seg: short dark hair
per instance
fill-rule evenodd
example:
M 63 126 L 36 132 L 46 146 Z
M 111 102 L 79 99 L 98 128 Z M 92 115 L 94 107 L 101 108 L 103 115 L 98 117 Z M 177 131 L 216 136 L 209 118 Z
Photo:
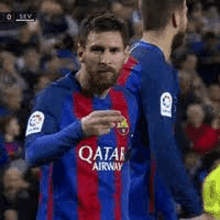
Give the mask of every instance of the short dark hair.
M 119 18 L 113 14 L 108 12 L 101 12 L 99 13 L 95 13 L 91 15 L 90 15 L 85 19 L 82 21 L 79 32 L 78 38 L 78 42 L 81 46 L 85 46 L 88 38 L 89 33 L 93 31 L 98 33 L 103 32 L 113 31 L 117 31 L 121 33 L 123 44 L 126 48 L 129 42 L 129 38 L 127 25 L 126 21 L 120 18 Z
M 167 24 L 168 24 L 174 10 L 183 7 L 184 3 L 184 0 L 141 0 L 142 2 L 141 9 L 140 7 L 141 14 L 143 21 L 143 26 L 144 30 L 149 31 L 161 30 L 165 28 Z

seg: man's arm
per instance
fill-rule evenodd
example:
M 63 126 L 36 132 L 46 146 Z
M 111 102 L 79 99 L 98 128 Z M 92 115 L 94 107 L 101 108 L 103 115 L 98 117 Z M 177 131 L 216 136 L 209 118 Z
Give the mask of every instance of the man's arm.
M 35 165 L 40 165 L 49 163 L 54 160 L 60 158 L 74 146 L 76 142 L 82 139 L 83 135 L 81 123 L 80 121 L 76 121 L 68 126 L 64 129 L 58 132 L 51 134 L 39 134 L 31 135 L 26 138 L 26 143 L 25 145 L 26 149 L 25 154 L 25 158 L 27 163 L 32 166 Z M 53 123 L 52 119 L 50 123 Z
M 187 217 L 191 217 L 199 215 L 203 212 L 202 204 L 194 189 L 189 180 L 188 176 L 181 159 L 180 153 L 176 145 L 174 134 L 174 120 L 172 119 L 173 115 L 173 107 L 172 109 L 173 102 L 173 98 L 171 93 L 167 93 L 164 89 L 164 81 L 161 77 L 154 75 L 144 72 L 142 75 L 142 80 L 141 93 L 144 113 L 148 124 L 148 129 L 150 144 L 150 149 L 153 154 L 157 164 L 157 169 L 161 176 L 164 180 L 167 186 L 171 191 L 176 201 L 181 204 L 183 209 L 186 213 Z
M 54 95 L 51 95 L 52 92 L 50 90 L 42 94 L 37 98 L 36 105 L 32 114 L 29 119 L 27 128 L 26 132 L 25 153 L 26 162 L 30 165 L 40 165 L 47 164 L 59 158 L 63 157 L 64 154 L 68 152 L 71 148 L 76 146 L 77 142 L 83 139 L 83 138 L 95 135 L 107 134 L 114 125 L 113 121 L 114 122 L 124 120 L 119 111 L 99 111 L 93 112 L 80 120 L 77 120 L 61 130 L 59 130 L 59 117 L 60 119 L 59 110 L 60 106 L 53 99 Z
M 49 163 L 56 159 L 61 158 L 77 141 L 81 139 L 83 135 L 80 121 L 76 121 L 69 125 L 65 129 L 61 130 L 59 125 L 61 116 L 62 108 L 62 96 L 60 95 L 63 91 L 56 87 L 51 86 L 43 91 L 36 97 L 35 104 L 34 108 L 30 117 L 28 121 L 26 132 L 25 149 L 25 156 L 26 162 L 30 165 L 40 165 Z

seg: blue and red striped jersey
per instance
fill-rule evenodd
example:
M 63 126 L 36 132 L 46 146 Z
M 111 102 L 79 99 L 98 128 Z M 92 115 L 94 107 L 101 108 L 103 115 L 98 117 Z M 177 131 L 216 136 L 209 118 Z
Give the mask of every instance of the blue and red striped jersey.
M 174 198 L 176 202 L 181 204 L 183 209 L 188 217 L 200 215 L 203 210 L 202 203 L 199 198 L 189 180 L 181 158 L 179 150 L 176 145 L 174 134 L 174 127 L 176 119 L 176 112 L 177 96 L 179 92 L 178 79 L 178 73 L 173 67 L 166 62 L 164 55 L 161 49 L 156 46 L 141 40 L 132 47 L 128 61 L 123 67 L 123 70 L 118 81 L 120 85 L 125 86 L 129 91 L 135 95 L 140 107 L 140 119 L 134 137 L 133 145 L 134 153 L 131 162 L 131 173 L 132 181 L 130 197 L 130 207 L 131 219 L 149 219 L 149 213 L 154 213 L 154 200 L 154 188 L 158 184 L 150 185 L 154 179 L 155 171 L 152 172 L 150 162 L 153 157 L 156 161 L 155 168 L 157 173 L 164 184 L 163 188 L 165 188 L 171 193 L 170 198 Z
M 127 159 L 127 155 L 130 149 L 132 136 L 134 132 L 138 116 L 138 108 L 136 100 L 133 95 L 124 88 L 117 86 L 111 88 L 107 96 L 104 98 L 95 97 L 83 91 L 72 73 L 54 83 L 40 94 L 38 95 L 33 112 L 29 119 L 26 134 L 26 147 L 25 154 L 26 160 L 29 165 L 41 165 L 40 203 L 37 220 L 70 220 L 74 219 L 83 220 L 128 220 L 128 201 L 130 178 L 129 160 Z M 96 110 L 119 110 L 124 117 L 124 121 L 118 124 L 111 130 L 109 134 L 100 136 L 84 137 L 81 126 L 81 119 Z

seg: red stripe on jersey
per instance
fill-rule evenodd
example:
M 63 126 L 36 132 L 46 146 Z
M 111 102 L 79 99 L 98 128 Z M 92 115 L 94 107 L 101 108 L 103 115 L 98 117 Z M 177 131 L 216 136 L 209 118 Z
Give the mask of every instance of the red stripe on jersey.
M 119 85 L 124 86 L 125 86 L 125 85 L 127 81 L 127 79 L 130 75 L 132 71 L 132 68 L 137 64 L 137 60 L 131 56 L 129 56 L 128 61 L 127 60 L 126 64 L 123 65 L 123 69 L 120 70 L 120 75 L 117 82 L 118 82 Z
M 154 158 L 151 159 L 151 164 L 150 179 L 150 197 L 149 210 L 151 213 L 155 212 L 155 200 L 154 193 L 155 195 L 155 190 L 154 186 L 155 182 L 154 179 L 155 181 L 156 167 L 156 162 Z
M 53 166 L 51 163 L 49 170 L 48 188 L 48 195 L 47 210 L 47 220 L 52 220 L 53 218 L 53 178 L 52 180 L 53 176 L 52 178 L 53 172 Z
M 78 144 L 76 148 L 77 160 L 77 185 L 78 207 L 78 220 L 100 220 L 101 207 L 100 202 L 98 197 L 99 189 L 99 185 L 98 172 L 93 170 L 92 171 L 93 166 L 93 162 L 92 158 L 90 159 L 91 163 L 87 161 L 80 159 L 79 154 L 84 146 L 90 146 L 83 149 L 83 158 L 88 158 L 90 151 L 95 152 L 97 148 L 97 139 L 96 135 L 91 137 L 85 138 Z M 86 96 L 76 91 L 73 95 L 73 100 L 75 112 L 75 116 L 80 119 L 88 115 L 93 111 L 92 98 L 91 96 Z
M 39 195 L 39 200 L 38 198 L 39 204 L 39 206 L 42 205 L 43 194 L 40 192 Z M 39 182 L 42 183 L 42 179 L 43 177 L 42 173 L 42 169 L 40 169 L 39 174 Z
M 158 213 L 158 218 L 156 219 L 160 220 L 163 220 L 164 218 L 161 212 Z
M 117 110 L 119 110 L 121 113 L 125 118 L 130 129 L 130 123 L 128 109 L 128 104 L 127 104 L 123 94 L 121 91 L 116 91 L 112 89 L 110 91 L 110 95 L 112 102 L 112 109 Z M 115 211 L 114 216 L 115 214 L 115 220 L 120 220 L 122 219 L 121 203 L 124 201 L 121 201 L 122 189 L 121 171 L 115 171 L 115 182 L 116 190 L 114 195 L 115 201 Z M 125 153 L 127 152 L 128 148 L 128 137 L 129 133 L 125 135 L 121 134 L 116 127 L 116 136 L 118 151 L 121 152 L 122 152 L 122 147 L 124 147 Z

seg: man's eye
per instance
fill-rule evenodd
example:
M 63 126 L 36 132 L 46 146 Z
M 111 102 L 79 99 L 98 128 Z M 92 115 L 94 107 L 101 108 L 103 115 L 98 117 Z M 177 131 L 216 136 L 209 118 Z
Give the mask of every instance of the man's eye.
M 92 48 L 91 51 L 94 52 L 102 52 L 105 51 L 101 48 Z
M 119 49 L 118 48 L 114 48 L 110 50 L 112 51 L 110 52 L 114 53 L 119 52 Z

